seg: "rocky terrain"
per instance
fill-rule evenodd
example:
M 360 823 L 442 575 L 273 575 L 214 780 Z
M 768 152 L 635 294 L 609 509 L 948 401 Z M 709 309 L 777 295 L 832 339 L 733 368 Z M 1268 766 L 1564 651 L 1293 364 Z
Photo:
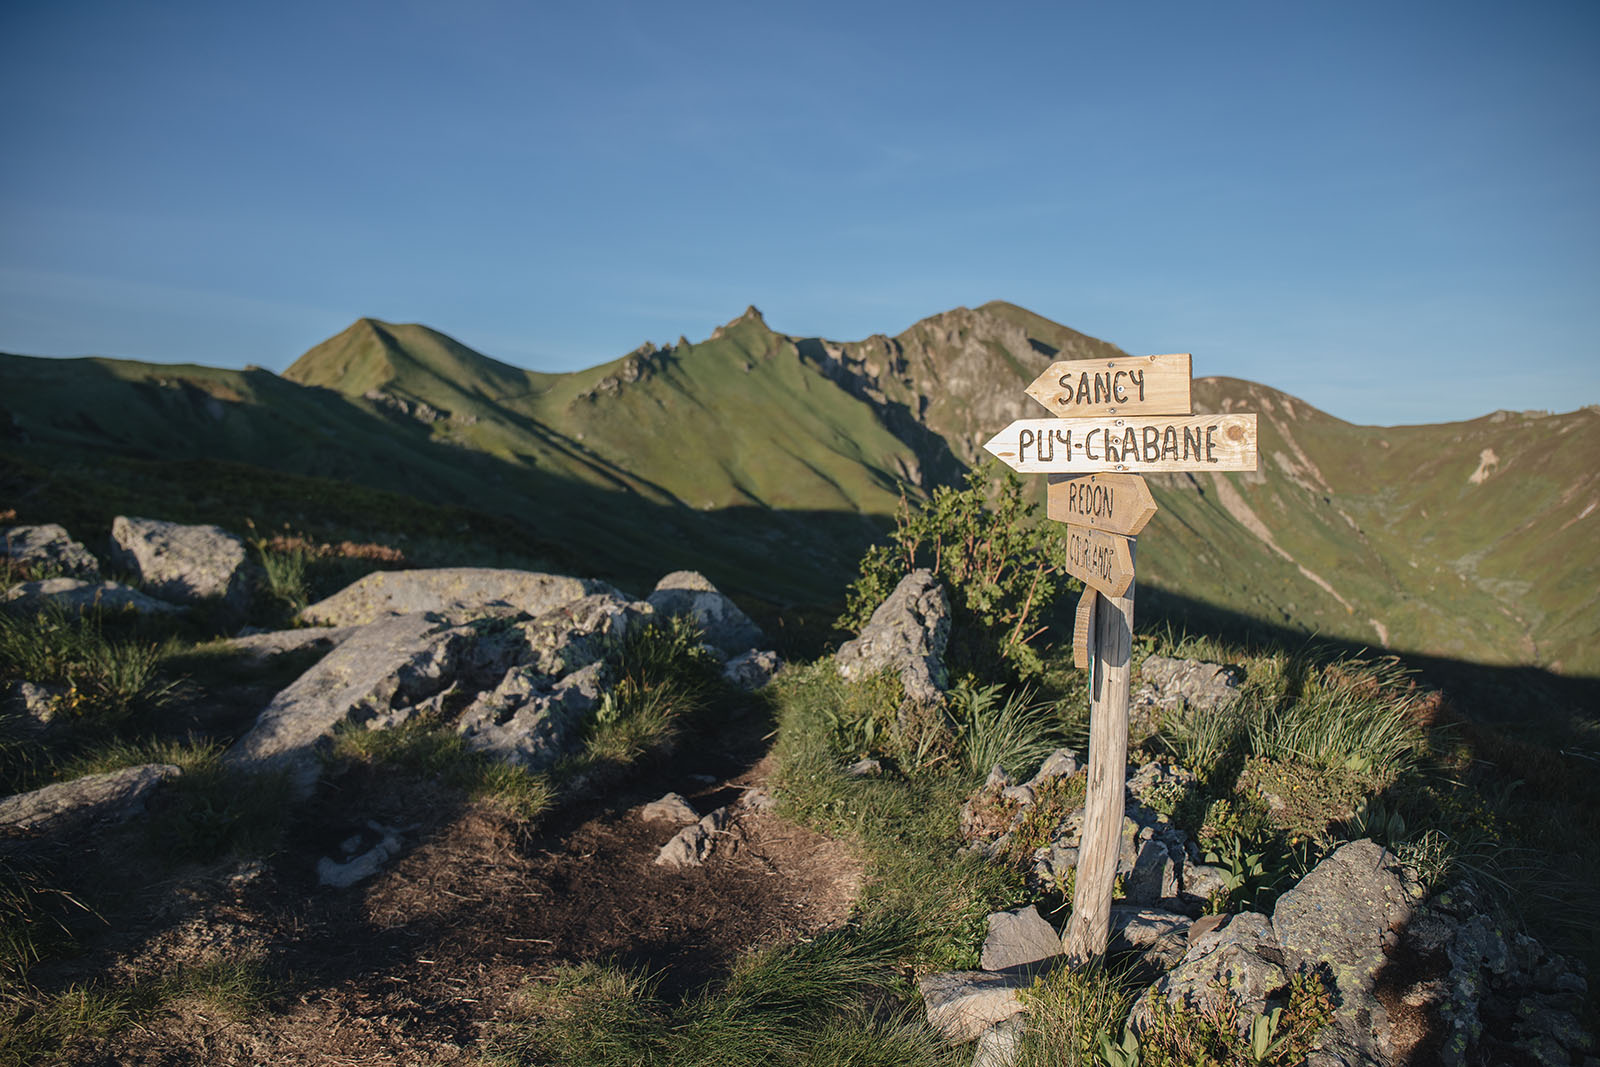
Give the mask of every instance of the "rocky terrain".
M 1081 750 L 1063 746 L 1022 766 L 995 765 L 974 789 L 918 765 L 976 759 L 974 743 L 950 732 L 963 713 L 944 660 L 953 616 L 947 591 L 928 570 L 909 573 L 858 634 L 823 661 L 785 671 L 752 619 L 699 573 L 671 572 L 640 598 L 597 579 L 480 566 L 376 571 L 301 609 L 288 629 L 250 626 L 269 585 L 262 557 L 221 527 L 118 516 L 103 558 L 58 526 L 7 527 L 0 537 L 17 580 L 5 590 L 7 780 L 38 783 L 0 800 L 0 890 L 15 914 L 7 928 L 6 1057 L 68 1063 L 564 1062 L 518 1028 L 529 1012 L 560 1035 L 577 1009 L 547 998 L 602 964 L 655 974 L 654 995 L 708 1013 L 754 961 L 871 927 L 886 903 L 872 836 L 816 814 L 922 781 L 945 783 L 941 860 L 1028 902 L 988 911 L 982 893 L 959 905 L 984 921 L 936 957 L 973 964 L 944 970 L 902 947 L 897 995 L 881 989 L 864 1025 L 913 987 L 900 1036 L 926 1062 L 1024 1066 L 1078 1038 L 1055 1027 L 1051 996 L 1066 980 L 1060 939 L 1077 858 L 1085 789 Z M 1420 850 L 1319 832 L 1316 862 L 1262 894 L 1259 860 L 1218 846 L 1212 809 L 1194 819 L 1210 771 L 1148 748 L 1129 769 L 1111 957 L 1127 1005 L 1084 1062 L 1116 1063 L 1141 1041 L 1147 1059 L 1200 1038 L 1318 1065 L 1593 1063 L 1592 1004 L 1583 966 L 1497 919 L 1473 880 L 1419 866 Z M 87 672 L 20 677 L 18 648 L 51 626 L 82 635 L 88 625 L 163 626 L 203 652 L 211 685 L 145 695 L 115 716 Z M 1240 666 L 1153 654 L 1143 657 L 1134 701 L 1136 741 L 1198 716 L 1223 716 L 1249 691 Z M 786 684 L 822 686 L 834 734 L 809 735 Z M 666 1028 L 634 1062 L 720 1062 Z M 1292 786 L 1254 786 L 1254 801 L 1269 818 L 1302 802 Z M 856 733 L 846 710 L 862 700 L 883 734 Z M 804 1040 L 792 1032 L 767 1050 L 782 1055 Z M 821 765 L 797 754 L 815 742 Z

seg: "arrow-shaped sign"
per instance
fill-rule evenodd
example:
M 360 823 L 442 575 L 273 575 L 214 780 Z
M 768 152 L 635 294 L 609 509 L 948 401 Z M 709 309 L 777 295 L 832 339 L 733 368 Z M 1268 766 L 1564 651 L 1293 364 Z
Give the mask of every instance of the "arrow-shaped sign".
M 1119 534 L 1133 536 L 1140 533 L 1158 509 L 1144 478 L 1138 475 L 1090 474 L 1086 475 L 1050 475 L 1048 487 L 1047 512 L 1050 519 Z
M 1092 665 L 1094 657 L 1094 650 L 1096 607 L 1099 595 L 1093 587 L 1087 587 L 1082 593 L 1076 611 L 1073 644 L 1075 669 L 1089 669 Z
M 1066 569 L 1068 573 L 1110 597 L 1119 597 L 1126 593 L 1134 578 L 1134 568 L 1128 538 L 1068 524 Z
M 1055 362 L 1024 390 L 1056 416 L 1074 417 L 1105 415 L 1187 415 L 1191 413 L 1191 356 L 1187 353 Z
M 1198 471 L 1251 471 L 1257 468 L 1257 416 L 1251 412 L 1163 418 L 1102 417 L 1081 419 L 1028 419 L 1015 421 L 985 444 L 985 449 L 1021 473 L 1056 473 Z

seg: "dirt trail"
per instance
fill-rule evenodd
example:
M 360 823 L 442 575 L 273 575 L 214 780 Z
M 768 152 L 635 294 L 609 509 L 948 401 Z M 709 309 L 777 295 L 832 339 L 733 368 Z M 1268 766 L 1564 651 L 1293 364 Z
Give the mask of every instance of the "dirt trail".
M 295 846 L 266 862 L 191 875 L 182 885 L 155 885 L 119 910 L 116 935 L 88 957 L 51 968 L 55 985 L 74 981 L 129 982 L 222 958 L 258 958 L 273 981 L 267 1007 L 242 1020 L 218 1019 L 208 1002 L 177 1003 L 101 1045 L 74 1051 L 70 1062 L 88 1064 L 446 1064 L 474 1062 L 479 1042 L 525 984 L 546 979 L 561 964 L 611 961 L 659 975 L 663 994 L 674 997 L 724 973 L 740 953 L 817 932 L 845 920 L 860 882 L 860 867 L 847 848 L 768 813 L 743 812 L 727 827 L 703 868 L 672 869 L 651 862 L 678 827 L 638 817 L 635 808 L 671 789 L 685 794 L 702 814 L 765 781 L 770 765 L 724 753 L 724 772 L 708 782 L 665 770 L 630 784 L 624 792 L 559 815 L 532 837 L 492 808 L 455 800 L 429 784 L 397 782 L 367 768 L 326 784 L 315 812 L 293 831 Z M 344 891 L 317 887 L 314 864 L 356 823 L 407 814 L 413 819 L 407 851 L 373 879 Z

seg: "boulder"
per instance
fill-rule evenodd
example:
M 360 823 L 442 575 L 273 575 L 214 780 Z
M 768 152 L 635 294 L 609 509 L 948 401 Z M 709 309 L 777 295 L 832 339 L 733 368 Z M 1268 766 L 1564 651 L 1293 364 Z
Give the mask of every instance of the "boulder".
M 516 623 L 502 638 L 511 662 L 540 674 L 555 676 L 578 670 L 599 661 L 614 642 L 621 639 L 642 620 L 653 616 L 654 610 L 648 603 L 632 601 L 612 589 L 584 596 L 538 615 L 535 619 Z
M 0 530 L 0 554 L 12 562 L 33 568 L 35 573 L 53 571 L 72 577 L 90 578 L 99 576 L 99 561 L 81 543 L 74 541 L 62 526 L 54 524 L 14 526 Z
M 481 694 L 462 712 L 456 726 L 470 749 L 534 770 L 545 770 L 577 746 L 585 720 L 603 701 L 604 663 L 595 662 L 558 680 L 527 667 L 512 668 L 494 689 Z
M 665 821 L 680 826 L 699 822 L 700 816 L 686 798 L 675 792 L 669 792 L 657 800 L 644 805 L 639 810 L 639 817 L 647 821 Z
M 403 720 L 424 701 L 448 688 L 474 635 L 468 627 L 450 627 L 437 615 L 421 613 L 388 618 L 359 629 L 272 700 L 251 729 L 224 754 L 225 764 L 252 772 L 285 771 L 297 792 L 309 794 L 320 772 L 317 750 L 326 745 L 335 728 L 343 723 L 379 720 L 391 725 Z
M 1173 967 L 1185 956 L 1189 947 L 1189 934 L 1194 921 L 1181 914 L 1153 908 L 1113 904 L 1109 926 L 1111 939 L 1110 946 L 1113 951 L 1129 951 L 1138 953 L 1148 962 L 1164 970 Z
M 1062 954 L 1061 936 L 1037 911 L 1033 905 L 1021 908 L 989 914 L 987 921 L 987 935 L 981 951 L 980 968 L 990 972 L 1022 972 L 1035 973 Z
M 722 676 L 727 683 L 741 690 L 752 692 L 765 686 L 781 666 L 781 661 L 776 652 L 752 649 L 731 659 L 722 667 Z
M 188 605 L 211 599 L 220 600 L 229 610 L 240 611 L 246 607 L 255 582 L 255 569 L 250 565 L 244 541 L 216 525 L 185 525 L 159 520 L 118 516 L 113 521 L 111 559 L 114 565 L 139 575 L 142 587 L 163 600 Z
M 716 835 L 724 830 L 729 820 L 728 808 L 724 807 L 713 811 L 694 824 L 683 828 L 661 848 L 654 861 L 654 865 L 680 868 L 701 866 L 714 849 Z
M 932 973 L 917 981 L 924 1001 L 928 1024 L 953 1045 L 974 1040 L 987 1030 L 1025 1010 L 1018 994 L 1033 982 L 1032 976 L 1022 973 L 994 973 L 982 971 Z
M 1412 912 L 1410 899 L 1396 858 L 1374 842 L 1362 839 L 1342 846 L 1319 863 L 1298 885 L 1279 897 L 1271 923 L 1291 969 L 1318 969 L 1333 980 L 1336 1002 L 1335 1037 L 1326 1050 L 1345 1063 L 1387 1063 L 1392 1053 L 1387 1013 L 1372 992 L 1376 976 L 1386 960 L 1386 947 L 1393 944 Z
M 6 591 L 4 600 L 33 611 L 51 605 L 75 615 L 90 611 L 113 612 L 129 612 L 141 615 L 173 614 L 183 610 L 178 606 L 116 582 L 95 582 L 63 577 L 18 584 Z
M 728 598 L 719 592 L 713 584 L 702 575 L 693 571 L 679 571 L 663 576 L 647 599 L 657 612 L 666 617 L 683 616 L 692 620 L 701 630 L 707 642 L 732 657 L 758 647 L 765 641 L 761 630 Z
M 1144 660 L 1139 672 L 1142 683 L 1130 702 L 1133 706 L 1153 706 L 1162 710 L 1179 710 L 1214 711 L 1236 699 L 1243 673 L 1236 667 L 1190 659 L 1180 659 L 1153 655 Z
M 948 683 L 943 657 L 948 640 L 950 620 L 949 602 L 943 589 L 928 570 L 922 568 L 906 576 L 873 614 L 859 636 L 845 643 L 834 656 L 839 674 L 847 679 L 857 679 L 887 670 L 897 672 L 908 700 L 919 703 L 938 703 Z
M 401 571 L 379 571 L 366 576 L 337 593 L 302 610 L 300 617 L 304 622 L 325 626 L 364 625 L 384 616 L 432 612 L 456 620 L 475 615 L 520 613 L 537 617 L 566 606 L 593 594 L 617 592 L 611 586 L 596 580 L 507 569 L 473 568 L 439 568 Z
M 181 774 L 180 768 L 172 765 L 146 764 L 78 778 L 0 800 L 0 831 L 58 832 L 80 828 L 90 823 L 121 823 L 143 811 L 146 799 L 165 779 Z
M 1247 1020 L 1261 1012 L 1286 989 L 1291 973 L 1268 918 L 1258 913 L 1244 913 L 1234 916 L 1226 925 L 1195 938 L 1179 965 L 1156 981 L 1136 1002 L 1130 1014 L 1130 1023 L 1136 1031 L 1150 1025 L 1158 998 L 1194 1011 L 1214 1012 L 1220 1009 L 1223 997 L 1231 996 L 1238 1002 L 1240 1019 Z

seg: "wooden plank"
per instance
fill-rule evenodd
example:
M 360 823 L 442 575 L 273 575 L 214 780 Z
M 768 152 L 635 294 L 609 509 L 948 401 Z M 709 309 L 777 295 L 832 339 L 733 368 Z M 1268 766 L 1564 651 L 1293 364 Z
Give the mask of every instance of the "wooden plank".
M 1098 592 L 1091 587 L 1085 589 L 1079 601 L 1076 612 L 1073 643 L 1074 665 L 1076 669 L 1088 669 L 1092 666 L 1094 653 L 1096 606 L 1098 598 Z
M 1227 413 L 1182 417 L 1129 418 L 1113 417 L 1080 420 L 1034 419 L 1015 421 L 985 444 L 986 450 L 1020 473 L 1159 472 L 1190 471 L 1251 471 L 1257 468 L 1257 416 L 1252 413 Z
M 1191 415 L 1191 357 L 1188 353 L 1056 362 L 1024 390 L 1057 417 L 1081 417 L 1107 415 Z
M 1113 597 L 1122 595 L 1130 585 L 1134 577 L 1131 539 L 1069 524 L 1067 528 L 1067 550 L 1065 566 L 1067 572 L 1089 586 Z
M 1091 687 L 1091 715 L 1086 810 L 1076 872 L 1072 915 L 1062 941 L 1066 956 L 1077 965 L 1105 956 L 1108 941 L 1110 913 L 1124 816 L 1134 591 L 1130 586 L 1122 597 L 1102 598 L 1096 609 L 1096 645 Z
M 1137 475 L 1091 474 L 1087 475 L 1050 475 L 1048 484 L 1047 513 L 1051 519 L 1122 535 L 1136 536 L 1159 509 L 1143 477 Z

